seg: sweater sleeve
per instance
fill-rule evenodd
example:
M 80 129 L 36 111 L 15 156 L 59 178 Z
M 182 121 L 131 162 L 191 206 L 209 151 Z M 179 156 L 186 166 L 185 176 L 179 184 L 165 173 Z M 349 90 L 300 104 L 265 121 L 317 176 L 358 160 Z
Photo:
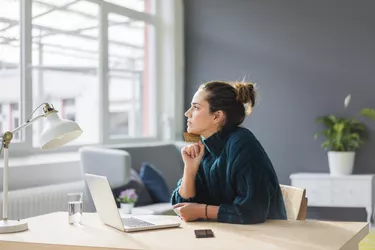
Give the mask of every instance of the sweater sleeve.
M 199 174 L 197 174 L 195 181 L 195 191 L 196 195 L 194 197 L 184 198 L 179 194 L 179 190 L 182 180 L 182 178 L 178 181 L 176 189 L 172 192 L 171 199 L 172 206 L 173 205 L 179 203 L 189 202 L 194 203 L 203 203 L 206 199 L 207 195 L 206 192 L 207 192 L 205 187 L 204 187 L 203 183 Z
M 232 178 L 233 187 L 237 194 L 232 204 L 221 204 L 219 208 L 217 221 L 221 222 L 241 224 L 249 224 L 262 223 L 267 219 L 270 203 L 270 188 L 266 168 L 267 160 L 261 152 L 251 147 L 237 144 L 232 146 L 236 149 L 230 150 L 230 160 L 228 157 L 228 168 L 231 168 L 230 174 Z M 257 155 L 255 160 L 252 155 Z

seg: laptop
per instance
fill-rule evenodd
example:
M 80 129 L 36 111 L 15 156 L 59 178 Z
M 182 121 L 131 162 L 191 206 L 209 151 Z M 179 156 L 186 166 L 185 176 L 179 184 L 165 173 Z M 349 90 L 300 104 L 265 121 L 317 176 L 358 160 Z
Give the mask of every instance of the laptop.
M 164 217 L 161 217 L 153 215 L 125 215 L 121 216 L 113 195 L 111 188 L 108 181 L 107 177 L 98 175 L 90 174 L 85 173 L 85 178 L 95 206 L 97 212 L 102 222 L 107 225 L 122 231 L 127 232 L 131 232 L 147 230 L 167 228 L 179 227 L 180 223 L 173 220 L 169 220 Z

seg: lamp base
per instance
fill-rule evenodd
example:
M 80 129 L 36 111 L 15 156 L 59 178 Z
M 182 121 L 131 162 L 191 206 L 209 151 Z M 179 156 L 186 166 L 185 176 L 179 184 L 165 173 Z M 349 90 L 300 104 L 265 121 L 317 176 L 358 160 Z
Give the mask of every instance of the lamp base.
M 23 231 L 28 230 L 28 226 L 27 222 L 24 222 L 16 220 L 1 220 L 0 223 L 0 234 L 9 233 L 19 232 Z

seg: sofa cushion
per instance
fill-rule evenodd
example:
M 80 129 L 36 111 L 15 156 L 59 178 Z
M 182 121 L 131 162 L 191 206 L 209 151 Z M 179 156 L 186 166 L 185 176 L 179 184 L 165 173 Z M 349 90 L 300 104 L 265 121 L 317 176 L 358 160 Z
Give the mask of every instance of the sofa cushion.
M 80 148 L 80 152 L 82 171 L 82 175 L 86 173 L 104 176 L 106 176 L 111 187 L 118 187 L 128 182 L 131 174 L 131 168 L 126 167 L 131 165 L 131 158 L 128 152 L 108 148 L 94 147 L 87 146 Z
M 160 170 L 159 170 L 155 167 L 147 163 L 143 163 L 140 172 L 140 176 L 142 180 L 149 192 L 154 202 L 157 203 L 170 202 L 170 199 L 171 195 L 168 189 L 168 187 L 163 177 L 163 175 Z
M 176 145 L 169 143 L 140 143 L 142 144 L 119 145 L 115 145 L 111 147 L 113 148 L 122 149 L 128 153 L 131 157 L 131 167 L 139 173 L 141 166 L 142 168 L 142 163 L 146 162 L 155 166 L 161 171 L 169 189 L 170 193 L 176 188 L 177 183 L 183 174 L 184 164 L 182 160 L 180 149 Z
M 116 199 L 118 198 L 121 192 L 127 189 L 133 188 L 137 194 L 138 195 L 138 199 L 136 203 L 135 204 L 136 207 L 141 206 L 148 205 L 153 203 L 153 200 L 150 195 L 147 189 L 135 170 L 131 169 L 130 178 L 129 182 L 125 184 L 118 187 L 112 189 L 113 194 L 115 198 Z M 116 200 L 116 201 L 118 207 L 120 207 L 120 203 Z

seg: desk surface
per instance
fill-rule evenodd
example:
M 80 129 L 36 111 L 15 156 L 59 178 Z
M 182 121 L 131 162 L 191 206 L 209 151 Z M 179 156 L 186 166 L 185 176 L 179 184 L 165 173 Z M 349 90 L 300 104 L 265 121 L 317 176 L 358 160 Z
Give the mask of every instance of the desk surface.
M 58 212 L 27 219 L 29 226 L 29 231 L 12 234 L 0 234 L 0 249 L 12 250 L 17 249 L 43 249 L 57 249 L 61 250 L 70 249 L 78 250 L 129 249 L 230 249 L 257 249 L 272 250 L 281 249 L 298 250 L 303 249 L 307 250 L 326 249 L 357 249 L 359 242 L 368 234 L 369 228 L 367 223 L 359 222 L 329 222 L 308 220 L 304 221 L 269 221 L 263 224 L 251 225 L 240 225 L 211 222 L 192 222 L 186 223 L 182 221 L 181 228 L 152 230 L 132 233 L 125 233 L 102 224 L 96 213 L 84 213 L 82 226 L 68 225 L 68 216 L 66 212 Z M 207 229 L 213 229 L 216 238 L 196 239 L 194 235 L 194 229 Z M 167 217 L 180 221 L 175 215 Z

